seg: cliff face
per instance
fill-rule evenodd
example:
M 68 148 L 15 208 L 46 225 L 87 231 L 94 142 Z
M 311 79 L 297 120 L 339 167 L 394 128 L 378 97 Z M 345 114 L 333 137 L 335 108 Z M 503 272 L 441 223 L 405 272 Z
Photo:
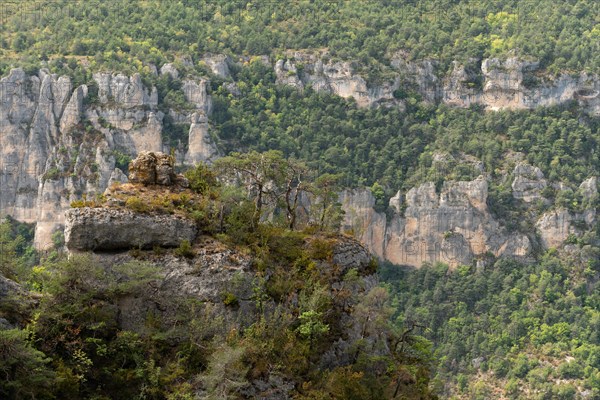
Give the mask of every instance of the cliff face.
M 156 88 L 146 88 L 138 74 L 129 77 L 122 74 L 98 73 L 93 76 L 95 88 L 88 88 L 86 84 L 73 89 L 70 78 L 53 75 L 42 69 L 37 76 L 28 76 L 22 69 L 13 69 L 8 76 L 0 80 L 0 91 L 3 97 L 0 103 L 0 182 L 2 189 L 0 193 L 0 211 L 21 221 L 36 222 L 36 246 L 41 249 L 52 246 L 51 235 L 64 224 L 64 211 L 72 201 L 85 195 L 92 197 L 103 192 L 112 178 L 123 181 L 122 173 L 116 170 L 118 154 L 133 157 L 142 151 L 169 151 L 162 143 L 164 114 L 158 110 L 158 96 Z M 218 154 L 209 136 L 207 115 L 213 109 L 205 80 L 190 81 L 183 85 L 184 96 L 196 108 L 194 112 L 181 116 L 182 123 L 190 123 L 190 132 L 184 162 L 191 163 L 210 160 Z
M 439 261 L 453 266 L 470 263 L 475 259 L 484 259 L 490 252 L 495 256 L 528 257 L 531 251 L 531 244 L 527 236 L 520 234 L 508 234 L 492 216 L 487 205 L 487 182 L 482 177 L 472 182 L 445 182 L 440 193 L 436 193 L 434 183 L 427 183 L 412 189 L 406 195 L 406 209 L 403 216 L 396 212 L 391 219 L 373 209 L 375 200 L 368 189 L 353 192 L 347 191 L 342 195 L 342 203 L 346 213 L 346 229 L 351 228 L 357 236 L 379 257 L 395 263 L 419 267 L 424 262 L 434 263 Z
M 374 87 L 368 87 L 367 82 L 356 70 L 354 63 L 346 61 L 336 61 L 325 60 L 319 56 L 295 51 L 291 59 L 277 61 L 274 67 L 278 83 L 295 87 L 301 90 L 306 87 L 311 87 L 315 90 L 334 94 L 344 98 L 353 98 L 359 107 L 367 107 L 387 103 L 401 107 L 401 103 L 394 98 L 393 93 L 400 86 L 400 81 L 396 79 Z
M 109 183 L 126 179 L 117 166 L 123 166 L 123 156 L 133 157 L 142 151 L 170 151 L 163 141 L 165 115 L 159 110 L 157 89 L 144 86 L 140 75 L 127 76 L 116 73 L 97 73 L 93 75 L 94 85 L 74 87 L 69 77 L 59 77 L 42 70 L 35 76 L 28 76 L 22 69 L 13 69 L 8 76 L 0 80 L 0 91 L 3 95 L 0 104 L 0 210 L 21 221 L 36 222 L 36 245 L 41 249 L 52 246 L 52 233 L 61 229 L 64 223 L 63 212 L 71 202 L 84 194 L 90 197 L 103 193 Z M 462 107 L 477 104 L 487 105 L 489 109 L 538 107 L 574 100 L 590 113 L 600 115 L 600 81 L 596 75 L 545 77 L 539 73 L 537 64 L 516 59 L 472 61 L 467 66 L 456 63 L 449 76 L 439 76 L 435 60 L 409 61 L 400 53 L 390 58 L 391 71 L 381 82 L 368 84 L 356 62 L 330 60 L 326 53 L 293 52 L 273 65 L 278 83 L 302 89 L 307 87 L 354 99 L 360 107 L 384 106 L 405 107 L 402 92 L 412 91 L 420 94 L 425 101 L 446 103 Z M 175 154 L 179 163 L 191 165 L 201 161 L 210 161 L 221 156 L 210 133 L 210 116 L 213 106 L 206 79 L 182 75 L 172 64 L 164 64 L 159 72 L 181 80 L 183 96 L 191 108 L 183 110 L 168 110 L 168 116 L 172 123 L 189 126 L 187 144 L 178 148 Z M 449 244 L 449 235 L 445 240 L 436 239 L 437 250 L 420 249 L 413 255 L 397 251 L 398 246 L 417 246 L 411 237 L 415 235 L 420 243 L 429 238 L 420 235 L 392 233 L 404 231 L 405 218 L 384 221 L 382 214 L 372 213 L 366 193 L 344 194 L 345 202 L 355 204 L 350 209 L 358 218 L 348 225 L 364 226 L 360 234 L 376 253 L 391 260 L 412 263 L 431 258 L 428 254 L 441 254 Z M 542 199 L 540 194 L 548 184 L 534 166 L 520 166 L 514 172 L 513 192 L 516 198 L 530 204 Z M 235 61 L 223 55 L 208 55 L 200 60 L 213 74 L 229 81 L 224 84 L 231 93 L 237 90 L 229 69 Z M 453 240 L 464 244 L 465 260 L 478 254 L 479 245 L 455 235 Z M 492 240 L 485 236 L 486 248 L 495 254 L 504 252 L 503 239 Z M 477 228 L 477 224 L 466 228 L 471 236 Z M 427 197 L 419 187 L 415 198 Z M 527 245 L 506 244 L 506 249 Z M 581 218 L 591 219 L 591 211 Z M 365 219 L 371 221 L 369 227 L 363 225 Z M 448 211 L 444 204 L 440 212 Z M 417 211 L 413 219 L 422 216 Z
M 345 212 L 343 230 L 351 232 L 375 254 L 380 258 L 394 263 L 419 267 L 425 262 L 443 262 L 451 266 L 469 264 L 475 260 L 483 261 L 491 255 L 527 259 L 532 257 L 537 243 L 545 249 L 562 247 L 570 234 L 580 236 L 596 224 L 596 209 L 593 203 L 598 198 L 597 177 L 589 178 L 580 185 L 579 191 L 588 207 L 582 212 L 576 213 L 560 208 L 546 212 L 534 220 L 535 230 L 528 235 L 517 232 L 508 232 L 504 227 L 504 222 L 496 220 L 488 205 L 488 182 L 481 176 L 475 180 L 464 182 L 446 181 L 438 194 L 433 183 L 425 183 L 408 191 L 405 195 L 406 207 L 404 213 L 400 213 L 403 196 L 399 193 L 389 200 L 391 216 L 375 210 L 375 199 L 369 189 L 347 190 L 340 195 L 340 201 Z M 514 198 L 526 205 L 534 200 L 544 200 L 538 190 L 545 181 L 539 169 L 525 164 L 518 164 L 513 173 L 515 177 L 512 187 Z M 527 173 L 528 179 L 525 183 L 522 176 Z
M 528 109 L 559 104 L 569 101 L 575 101 L 590 114 L 600 115 L 600 80 L 598 76 L 584 73 L 577 76 L 564 73 L 554 77 L 543 76 L 538 70 L 540 64 L 512 58 L 505 60 L 493 59 L 484 59 L 480 63 L 474 60 L 467 66 L 455 62 L 452 72 L 446 77 L 436 73 L 437 62 L 432 60 L 416 61 L 408 61 L 401 52 L 395 55 L 390 60 L 391 71 L 383 81 L 369 86 L 364 77 L 356 71 L 355 63 L 344 61 L 329 61 L 327 54 L 312 54 L 301 52 L 289 53 L 287 59 L 278 60 L 274 67 L 278 83 L 293 86 L 299 89 L 309 86 L 318 91 L 325 91 L 346 98 L 354 98 L 360 107 L 383 105 L 402 107 L 403 102 L 394 95 L 397 89 L 413 91 L 421 95 L 424 100 L 431 102 L 440 102 L 461 107 L 467 107 L 473 104 L 485 105 L 489 110 L 512 109 Z

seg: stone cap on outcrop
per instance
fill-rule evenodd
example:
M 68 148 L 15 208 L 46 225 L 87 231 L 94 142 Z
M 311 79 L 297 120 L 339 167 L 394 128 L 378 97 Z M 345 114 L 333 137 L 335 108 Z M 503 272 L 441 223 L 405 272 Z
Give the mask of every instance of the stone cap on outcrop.
M 65 214 L 65 242 L 68 249 L 78 251 L 101 251 L 124 250 L 136 248 L 149 249 L 155 246 L 168 247 L 174 247 L 178 246 L 185 240 L 192 242 L 196 237 L 198 231 L 194 221 L 171 215 L 151 215 L 138 213 L 128 210 L 105 208 L 93 208 L 86 207 L 67 210 Z
M 173 157 L 161 152 L 154 152 L 144 151 L 139 153 L 137 157 L 129 163 L 129 181 L 132 183 L 139 183 L 145 185 L 161 185 L 166 186 L 177 185 L 183 187 L 189 187 L 189 183 L 186 178 L 181 175 L 174 172 L 174 162 Z
M 334 264 L 342 268 L 342 274 L 353 268 L 357 269 L 360 273 L 368 275 L 373 271 L 369 271 L 373 257 L 371 253 L 357 240 L 353 238 L 342 236 L 338 236 L 332 252 L 332 260 Z

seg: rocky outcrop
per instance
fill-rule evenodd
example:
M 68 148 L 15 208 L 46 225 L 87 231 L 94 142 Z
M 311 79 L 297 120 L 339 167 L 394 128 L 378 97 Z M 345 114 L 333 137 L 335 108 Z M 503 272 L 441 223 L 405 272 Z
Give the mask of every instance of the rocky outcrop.
M 60 132 L 66 133 L 80 122 L 83 112 L 83 101 L 86 96 L 87 98 L 87 91 L 88 89 L 86 85 L 82 85 L 77 88 L 73 93 L 68 103 L 60 120 Z
M 471 182 L 445 182 L 440 193 L 436 193 L 434 183 L 427 183 L 412 189 L 406 195 L 406 209 L 403 215 L 396 211 L 391 218 L 374 210 L 375 200 L 369 190 L 345 191 L 340 198 L 345 213 L 344 230 L 351 231 L 377 256 L 394 263 L 419 267 L 425 262 L 434 263 L 440 261 L 453 266 L 470 263 L 474 260 L 484 258 L 489 255 L 527 258 L 530 254 L 532 245 L 526 235 L 509 233 L 492 216 L 487 207 L 488 186 L 486 180 L 481 177 Z
M 571 233 L 575 233 L 573 227 L 571 226 L 572 218 L 567 209 L 560 209 L 551 211 L 544 214 L 542 216 L 536 223 L 536 228 L 540 235 L 541 242 L 544 248 L 557 248 L 561 246 Z
M 137 73 L 130 77 L 123 74 L 97 73 L 92 76 L 98 87 L 98 96 L 101 103 L 106 104 L 112 102 L 124 108 L 130 108 L 146 106 L 155 107 L 158 105 L 158 93 L 156 88 L 152 88 L 150 92 L 142 83 L 141 76 Z
M 220 54 L 213 55 L 211 54 L 207 54 L 200 60 L 203 62 L 209 67 L 212 73 L 223 79 L 227 79 L 231 78 L 230 72 L 229 65 L 232 61 L 227 56 Z
M 599 195 L 598 188 L 598 177 L 590 177 L 581 183 L 579 187 L 579 191 L 581 194 L 584 200 L 591 203 L 597 200 Z
M 514 179 L 512 183 L 513 198 L 522 200 L 527 203 L 531 203 L 540 200 L 544 200 L 541 192 L 547 185 L 547 183 L 542 172 L 538 167 L 534 167 L 525 163 L 519 163 L 513 171 Z
M 160 152 L 142 152 L 129 165 L 129 182 L 145 185 L 160 185 L 167 186 L 176 185 L 185 188 L 189 185 L 186 178 L 182 175 L 176 174 L 174 170 L 174 161 L 171 156 Z
M 174 346 L 181 340 L 187 340 L 189 331 L 192 337 L 206 343 L 213 338 L 218 339 L 234 332 L 243 330 L 260 320 L 272 321 L 281 315 L 281 310 L 303 308 L 305 291 L 294 289 L 284 292 L 282 299 L 269 294 L 270 280 L 277 281 L 284 266 L 274 264 L 261 273 L 257 271 L 255 262 L 249 252 L 240 252 L 211 237 L 202 236 L 193 243 L 194 256 L 182 257 L 167 249 L 135 252 L 97 252 L 89 260 L 104 267 L 106 275 L 126 285 L 128 277 L 121 271 L 144 271 L 149 278 L 140 289 L 120 294 L 115 304 L 118 328 L 143 335 L 156 332 L 155 327 L 149 328 L 149 317 L 162 322 L 165 327 L 182 329 L 181 334 L 169 335 L 169 343 Z M 322 368 L 334 368 L 350 364 L 355 351 L 351 345 L 359 341 L 372 343 L 377 335 L 366 334 L 362 328 L 365 319 L 354 316 L 352 312 L 371 290 L 377 290 L 378 283 L 369 254 L 357 241 L 346 237 L 308 237 L 305 243 L 309 247 L 312 240 L 327 241 L 331 246 L 332 261 L 314 260 L 322 274 L 319 288 L 332 299 L 327 306 L 329 312 L 335 312 L 336 320 L 330 323 L 333 339 L 321 341 L 322 357 L 317 363 Z M 286 399 L 295 386 L 288 376 L 268 372 L 251 380 L 239 390 L 245 398 Z M 351 280 L 343 279 L 351 268 L 357 272 Z
M 301 52 L 293 52 L 288 59 L 276 61 L 274 68 L 278 83 L 295 87 L 299 89 L 309 86 L 318 91 L 323 91 L 346 98 L 353 98 L 359 107 L 369 107 L 376 104 L 389 103 L 399 104 L 394 98 L 393 93 L 399 86 L 399 81 L 387 82 L 377 86 L 369 87 L 365 79 L 355 71 L 354 63 L 347 61 L 325 61 L 326 55 L 318 55 Z
M 169 63 L 167 63 L 162 66 L 160 70 L 160 74 L 163 75 L 170 75 L 172 79 L 178 79 L 179 77 L 179 72 L 173 64 Z
M 182 88 L 185 97 L 187 101 L 195 106 L 196 110 L 205 114 L 208 115 L 212 112 L 212 100 L 208 92 L 208 81 L 203 79 L 199 79 L 197 80 L 184 80 Z
M 189 139 L 188 150 L 185 156 L 185 163 L 189 165 L 194 165 L 200 162 L 210 163 L 219 157 L 219 152 L 209 132 L 208 118 L 203 113 L 193 113 L 191 116 L 191 123 L 189 133 Z
M 183 240 L 193 241 L 198 233 L 194 222 L 183 218 L 169 215 L 150 215 L 138 213 L 131 211 L 106 208 L 74 208 L 66 211 L 65 226 L 65 242 L 68 249 L 78 251 L 108 251 L 139 248 L 153 248 L 154 246 L 169 247 L 179 246 Z
M 278 83 L 302 89 L 309 86 L 316 90 L 324 91 L 347 98 L 354 98 L 360 107 L 383 105 L 403 107 L 404 103 L 394 95 L 396 90 L 418 93 L 426 102 L 440 102 L 461 107 L 468 107 L 473 104 L 482 104 L 490 110 L 511 109 L 528 109 L 559 104 L 573 100 L 590 113 L 600 116 L 600 78 L 596 75 L 584 73 L 577 75 L 562 74 L 551 78 L 539 73 L 539 63 L 513 58 L 502 60 L 495 58 L 480 60 L 470 60 L 466 65 L 454 61 L 452 70 L 447 77 L 438 73 L 438 62 L 432 60 L 410 61 L 405 53 L 401 52 L 391 56 L 390 65 L 391 69 L 381 81 L 367 83 L 364 77 L 356 71 L 356 63 L 349 61 L 331 61 L 328 53 L 290 52 L 287 58 L 278 60 L 274 66 Z
M 9 297 L 18 295 L 23 292 L 21 286 L 12 280 L 7 278 L 0 274 L 0 301 L 4 300 Z
M 438 194 L 433 183 L 425 183 L 408 191 L 404 196 L 399 192 L 389 200 L 388 215 L 375 210 L 375 199 L 368 189 L 345 190 L 340 195 L 340 202 L 345 213 L 342 230 L 351 233 L 380 258 L 394 263 L 419 267 L 425 262 L 443 262 L 452 266 L 471 263 L 477 260 L 485 260 L 489 255 L 527 259 L 531 257 L 534 244 L 537 240 L 517 232 L 508 232 L 501 221 L 495 220 L 488 207 L 488 186 L 486 178 L 480 177 L 474 181 L 458 182 L 446 181 Z M 571 234 L 580 236 L 588 229 L 593 228 L 596 220 L 598 192 L 597 187 L 597 178 L 593 177 L 582 182 L 579 189 L 585 209 L 580 212 L 570 212 L 563 208 L 549 211 L 532 221 L 539 236 L 539 244 L 544 248 L 560 248 Z M 547 202 L 540 193 L 547 185 L 539 168 L 521 162 L 514 169 L 513 196 L 527 203 L 539 200 Z
M 535 225 L 536 230 L 539 235 L 542 246 L 546 249 L 553 248 L 561 248 L 570 236 L 579 237 L 587 230 L 593 228 L 596 222 L 599 195 L 596 177 L 590 177 L 581 183 L 578 190 L 582 203 L 581 205 L 583 210 L 579 212 L 573 212 L 561 207 L 544 213 L 537 221 Z

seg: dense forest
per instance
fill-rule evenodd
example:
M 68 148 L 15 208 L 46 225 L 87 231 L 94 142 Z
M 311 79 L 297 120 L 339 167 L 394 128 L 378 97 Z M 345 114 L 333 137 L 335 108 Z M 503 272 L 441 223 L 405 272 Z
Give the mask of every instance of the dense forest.
M 174 123 L 168 111 L 190 112 L 179 81 L 152 69 L 171 61 L 184 76 L 207 77 L 213 104 L 209 131 L 221 153 L 238 159 L 275 150 L 278 157 L 301 162 L 316 194 L 348 187 L 369 187 L 376 199 L 376 211 L 391 213 L 388 197 L 430 180 L 439 189 L 446 180 L 471 180 L 482 174 L 489 180 L 488 208 L 509 232 L 523 232 L 537 244 L 532 221 L 550 209 L 565 208 L 574 214 L 599 209 L 599 198 L 585 199 L 577 189 L 583 180 L 600 174 L 600 117 L 586 114 L 575 101 L 552 107 L 491 112 L 476 104 L 464 109 L 428 102 L 411 86 L 393 94 L 404 107 L 360 108 L 355 101 L 319 91 L 278 85 L 273 67 L 262 61 L 286 58 L 289 50 L 325 51 L 333 60 L 351 60 L 370 86 L 390 77 L 392 56 L 400 52 L 410 60 L 436 60 L 437 76 L 448 75 L 453 61 L 476 64 L 489 57 L 540 61 L 539 75 L 600 73 L 600 3 L 593 0 L 452 0 L 246 1 L 162 0 L 89 2 L 64 0 L 28 1 L 0 4 L 0 76 L 17 66 L 34 75 L 42 67 L 71 77 L 75 85 L 89 84 L 88 105 L 99 101 L 92 74 L 99 71 L 139 73 L 145 85 L 158 88 L 158 109 L 164 113 L 162 141 L 173 148 L 185 146 L 190 125 Z M 13 298 L 0 298 L 0 318 L 6 318 L 14 329 L 0 328 L 0 357 L 1 395 L 41 398 L 147 398 L 189 399 L 199 386 L 216 398 L 235 398 L 238 389 L 273 365 L 280 375 L 294 378 L 300 399 L 433 397 L 463 399 L 511 398 L 554 399 L 600 399 L 600 252 L 600 221 L 581 236 L 570 235 L 566 249 L 534 250 L 534 261 L 489 258 L 487 266 L 434 264 L 412 269 L 381 262 L 378 273 L 383 285 L 369 298 L 349 298 L 347 302 L 361 313 L 373 311 L 376 322 L 369 329 L 380 329 L 403 350 L 379 358 L 363 341 L 354 342 L 355 363 L 340 369 L 321 369 L 313 364 L 339 331 L 333 298 L 322 293 L 331 282 L 314 271 L 312 261 L 328 259 L 330 232 L 314 247 L 302 247 L 315 228 L 295 232 L 283 218 L 272 225 L 248 217 L 257 211 L 239 192 L 221 188 L 205 195 L 230 211 L 227 229 L 212 227 L 208 233 L 255 259 L 257 272 L 269 267 L 275 278 L 257 289 L 252 300 L 259 309 L 265 301 L 280 301 L 286 305 L 245 329 L 227 331 L 193 301 L 176 304 L 181 313 L 166 321 L 149 316 L 145 335 L 117 329 L 115 308 L 121 297 L 139 295 L 158 272 L 145 261 L 162 255 L 161 250 L 131 253 L 139 259 L 110 275 L 91 258 L 65 259 L 63 237 L 57 233 L 51 253 L 38 254 L 32 245 L 34 227 L 9 220 L 0 224 L 0 274 L 20 283 L 33 294 L 33 305 Z M 511 174 L 518 157 L 541 169 L 549 183 L 542 195 L 548 202 L 525 204 L 512 197 Z M 231 56 L 231 78 L 218 77 L 199 59 L 207 53 Z M 188 173 L 198 192 L 217 185 L 211 170 L 202 166 Z M 213 210 L 193 209 L 191 217 L 213 225 L 220 221 Z M 167 251 L 183 260 L 194 252 L 187 245 Z M 135 199 L 129 208 L 146 213 L 153 203 Z M 341 215 L 333 197 L 328 198 L 338 212 L 324 231 L 337 229 Z M 339 278 L 348 288 L 359 283 L 355 271 Z M 224 292 L 223 305 L 235 309 L 238 299 Z M 126 171 L 130 155 L 118 154 L 117 166 Z M 300 306 L 285 298 L 289 291 L 300 292 Z M 239 94 L 226 89 L 234 81 Z M 167 202 L 166 211 L 180 207 Z M 191 65 L 181 62 L 191 54 Z
M 537 263 L 530 266 L 502 258 L 483 272 L 467 265 L 451 272 L 446 265 L 426 265 L 414 272 L 387 265 L 382 270 L 382 277 L 396 293 L 399 306 L 398 321 L 409 321 L 427 328 L 425 336 L 435 343 L 434 359 L 437 365 L 433 386 L 441 393 L 475 399 L 496 398 L 502 394 L 509 398 L 564 399 L 577 398 L 578 389 L 592 399 L 600 397 L 600 365 L 598 361 L 600 323 L 598 277 L 600 269 L 598 246 L 576 245 L 567 258 L 559 257 L 555 250 L 543 255 Z
M 62 0 L 10 2 L 3 6 L 2 43 L 2 62 L 5 67 L 16 60 L 33 63 L 61 56 L 87 58 L 94 66 L 121 70 L 125 72 L 142 71 L 146 62 L 161 65 L 175 54 L 220 53 L 239 55 L 275 55 L 287 49 L 310 49 L 327 48 L 335 58 L 361 60 L 374 78 L 385 73 L 390 55 L 397 51 L 406 51 L 415 59 L 439 59 L 447 68 L 453 60 L 465 61 L 470 58 L 515 55 L 537 59 L 552 72 L 568 70 L 578 73 L 585 70 L 597 72 L 600 67 L 598 15 L 598 3 L 592 0 L 562 1 L 558 3 L 549 0 L 538 1 L 452 0 L 410 1 L 399 0 L 363 1 L 299 0 L 290 3 L 267 1 L 126 1 L 89 2 Z

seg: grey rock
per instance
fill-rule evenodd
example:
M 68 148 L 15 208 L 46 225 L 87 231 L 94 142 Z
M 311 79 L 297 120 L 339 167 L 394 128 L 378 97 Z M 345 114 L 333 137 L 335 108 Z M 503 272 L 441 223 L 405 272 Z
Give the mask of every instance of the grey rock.
M 188 150 L 185 156 L 185 164 L 190 165 L 194 165 L 200 162 L 210 163 L 220 156 L 220 154 L 213 140 L 209 133 L 209 127 L 208 120 L 204 114 L 200 113 L 193 113 L 191 116 L 191 123 L 189 133 L 189 141 Z
M 224 79 L 229 79 L 231 76 L 230 72 L 229 65 L 232 61 L 226 56 L 221 54 L 213 55 L 208 54 L 203 57 L 201 61 L 204 61 L 214 74 Z
M 195 223 L 189 220 L 174 216 L 166 215 L 151 215 L 136 213 L 129 210 L 123 210 L 103 208 L 77 208 L 65 211 L 65 242 L 68 249 L 78 251 L 106 251 L 137 248 L 152 248 L 153 246 L 172 247 L 179 246 L 184 239 L 191 242 L 196 238 L 197 230 Z
M 0 299 L 4 299 L 6 297 L 18 294 L 22 292 L 21 286 L 17 283 L 12 280 L 7 278 L 0 274 Z
M 193 80 L 187 80 L 183 81 L 182 90 L 187 101 L 193 104 L 198 111 L 208 115 L 212 112 L 212 99 L 208 92 L 208 81 L 204 79 L 198 79 L 197 81 Z
M 370 264 L 372 257 L 369 251 L 357 241 L 347 238 L 341 237 L 333 249 L 332 259 L 334 264 L 342 268 L 340 274 L 342 275 L 350 269 L 356 269 L 364 275 Z
M 551 248 L 559 248 L 564 242 L 570 234 L 575 232 L 571 225 L 572 218 L 567 209 L 559 209 L 547 212 L 540 217 L 536 224 L 536 229 L 539 233 L 542 244 L 546 249 Z
M 158 92 L 154 86 L 150 91 L 142 84 L 141 76 L 137 73 L 130 77 L 123 74 L 97 73 L 92 76 L 98 86 L 98 94 L 100 102 L 105 104 L 111 101 L 126 109 L 147 106 L 154 108 L 158 103 Z
M 514 180 L 512 184 L 513 196 L 514 198 L 522 200 L 529 203 L 539 200 L 544 200 L 543 195 L 542 197 L 541 192 L 547 185 L 547 183 L 542 172 L 538 167 L 534 167 L 525 163 L 518 163 L 513 172 Z
M 482 176 L 473 181 L 461 182 L 446 181 L 438 195 L 435 189 L 435 185 L 430 182 L 411 189 L 406 195 L 406 208 L 403 216 L 397 213 L 390 218 L 374 210 L 375 199 L 368 189 L 345 191 L 339 196 L 345 213 L 342 229 L 352 233 L 372 252 L 379 258 L 395 263 L 420 267 L 423 262 L 443 262 L 452 266 L 468 264 L 489 252 L 497 256 L 528 258 L 531 251 L 531 244 L 527 236 L 520 234 L 510 234 L 492 216 L 487 206 L 488 184 Z
M 174 172 L 174 161 L 171 156 L 160 152 L 141 152 L 138 157 L 131 161 L 129 168 L 129 181 L 132 183 L 137 183 L 145 185 L 152 185 L 156 184 L 160 185 L 169 186 L 174 184 L 177 176 Z
M 178 79 L 179 77 L 179 72 L 172 63 L 167 63 L 162 66 L 160 70 L 161 75 L 166 75 L 166 74 L 170 75 L 173 79 Z
M 128 183 L 128 179 L 124 172 L 120 169 L 119 168 L 115 168 L 111 174 L 111 175 L 108 182 L 107 187 L 110 187 L 117 183 Z
M 592 201 L 598 198 L 598 177 L 591 177 L 581 183 L 579 187 L 579 190 L 585 200 Z

